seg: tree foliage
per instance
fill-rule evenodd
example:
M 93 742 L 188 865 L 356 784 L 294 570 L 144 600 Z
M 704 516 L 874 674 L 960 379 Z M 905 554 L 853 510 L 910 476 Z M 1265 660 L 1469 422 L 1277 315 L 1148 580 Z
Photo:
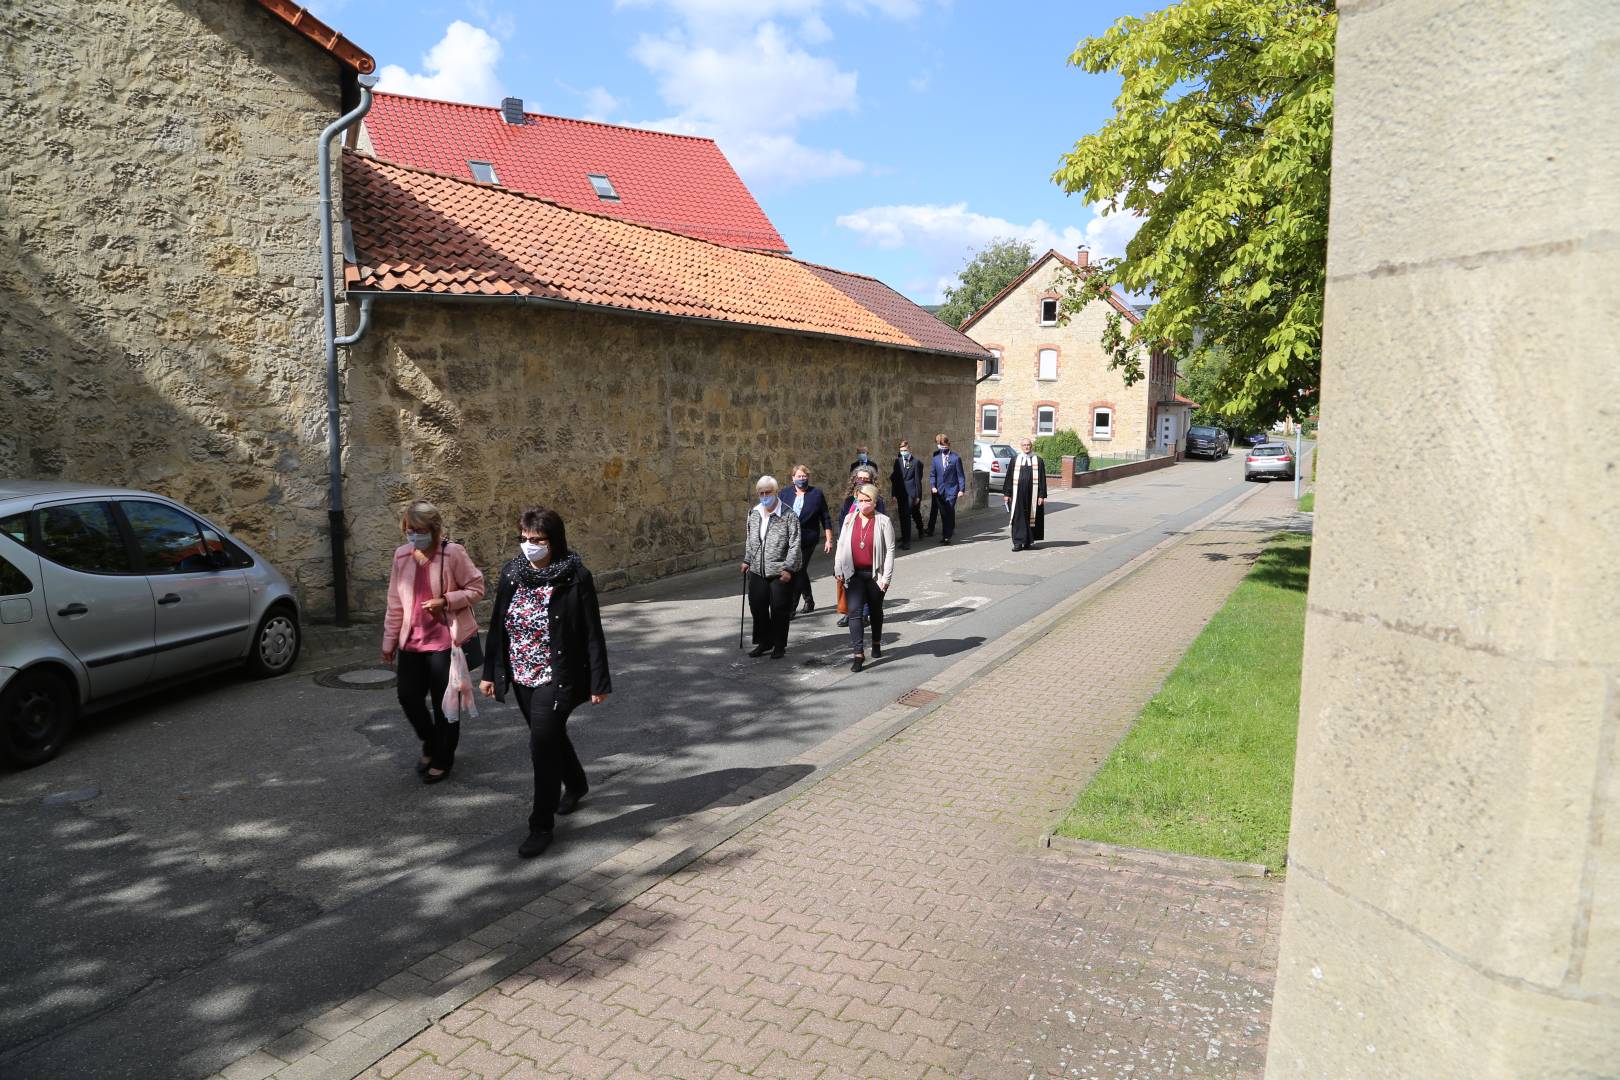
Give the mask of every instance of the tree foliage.
M 1180 372 L 1185 378 L 1184 394 L 1200 404 L 1190 418 L 1190 424 L 1215 426 L 1228 429 L 1235 435 L 1268 428 L 1271 421 L 1251 411 L 1231 408 L 1221 409 L 1214 404 L 1224 400 L 1221 390 L 1231 358 L 1230 354 L 1223 346 L 1201 346 L 1180 363 Z
M 1071 313 L 1112 287 L 1155 297 L 1142 321 L 1132 327 L 1113 314 L 1103 344 L 1130 383 L 1142 378 L 1143 356 L 1157 343 L 1185 356 L 1198 339 L 1226 350 L 1227 362 L 1204 392 L 1207 403 L 1228 417 L 1245 415 L 1264 422 L 1314 410 L 1319 379 L 1330 167 L 1335 0 L 1183 0 L 1153 14 L 1120 19 L 1103 36 L 1082 40 L 1069 62 L 1091 73 L 1118 72 L 1123 78 L 1113 117 L 1100 130 L 1079 140 L 1053 178 L 1067 191 L 1145 219 L 1121 260 L 1100 260 L 1089 273 L 1069 276 L 1065 309 Z
M 1077 431 L 1070 429 L 1059 429 L 1054 434 L 1040 437 L 1033 440 L 1032 451 L 1042 459 L 1049 476 L 1061 474 L 1062 463 L 1061 459 L 1065 456 L 1073 456 L 1077 458 L 1077 469 L 1089 461 L 1089 453 Z
M 946 301 L 935 315 L 943 321 L 958 329 L 966 319 L 992 299 L 1034 261 L 1034 254 L 1028 242 L 1009 238 L 998 238 L 971 255 L 964 267 L 958 274 L 958 284 L 947 288 Z

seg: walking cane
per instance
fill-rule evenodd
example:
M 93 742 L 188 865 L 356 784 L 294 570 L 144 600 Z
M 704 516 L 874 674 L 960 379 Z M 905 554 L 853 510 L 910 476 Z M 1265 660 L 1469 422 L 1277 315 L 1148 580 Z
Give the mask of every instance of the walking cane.
M 747 593 L 746 571 L 742 576 L 743 583 L 740 612 L 739 625 L 739 649 L 744 649 L 744 629 L 746 621 L 747 607 L 746 591 Z

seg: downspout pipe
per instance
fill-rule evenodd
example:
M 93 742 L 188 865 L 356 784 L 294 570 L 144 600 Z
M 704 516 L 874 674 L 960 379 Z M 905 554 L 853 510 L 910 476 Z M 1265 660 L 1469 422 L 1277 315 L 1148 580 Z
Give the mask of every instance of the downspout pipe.
M 320 247 L 326 376 L 329 468 L 329 522 L 336 624 L 347 627 L 349 621 L 342 477 L 340 404 L 337 358 L 336 307 L 332 218 L 332 180 L 331 141 L 339 134 L 366 115 L 372 104 L 372 90 L 378 81 L 377 75 L 358 75 L 361 98 L 356 108 L 329 124 L 320 135 L 318 147 Z M 364 330 L 364 317 L 370 305 L 362 305 L 362 325 L 350 338 L 355 341 Z

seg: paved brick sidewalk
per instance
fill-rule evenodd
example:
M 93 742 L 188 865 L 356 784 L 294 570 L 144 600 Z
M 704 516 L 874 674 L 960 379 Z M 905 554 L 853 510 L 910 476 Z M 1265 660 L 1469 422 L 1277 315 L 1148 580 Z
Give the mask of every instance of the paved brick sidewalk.
M 679 1077 L 992 1077 L 1253 1076 L 1262 1069 L 1281 897 L 1275 883 L 1210 880 L 1175 870 L 1110 866 L 1036 846 L 1036 836 L 1060 813 L 1258 555 L 1262 539 L 1287 518 L 1292 500 L 1281 485 L 1258 493 L 1215 527 L 1193 534 L 1096 597 L 891 740 L 849 764 L 567 942 L 441 1019 L 362 1074 L 374 1078 Z

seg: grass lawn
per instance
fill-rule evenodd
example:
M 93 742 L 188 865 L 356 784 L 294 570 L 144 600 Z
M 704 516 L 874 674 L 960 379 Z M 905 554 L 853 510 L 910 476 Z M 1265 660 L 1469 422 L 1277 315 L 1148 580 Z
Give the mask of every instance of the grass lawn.
M 1276 538 L 1192 646 L 1056 830 L 1061 835 L 1109 843 L 1267 864 L 1274 872 L 1282 870 L 1289 828 L 1310 536 L 1288 533 Z
M 1314 492 L 1307 492 L 1299 499 L 1298 509 L 1303 512 L 1314 512 Z
M 1089 471 L 1095 471 L 1099 469 L 1126 464 L 1139 459 L 1123 458 L 1099 457 L 1094 457 L 1090 459 Z

